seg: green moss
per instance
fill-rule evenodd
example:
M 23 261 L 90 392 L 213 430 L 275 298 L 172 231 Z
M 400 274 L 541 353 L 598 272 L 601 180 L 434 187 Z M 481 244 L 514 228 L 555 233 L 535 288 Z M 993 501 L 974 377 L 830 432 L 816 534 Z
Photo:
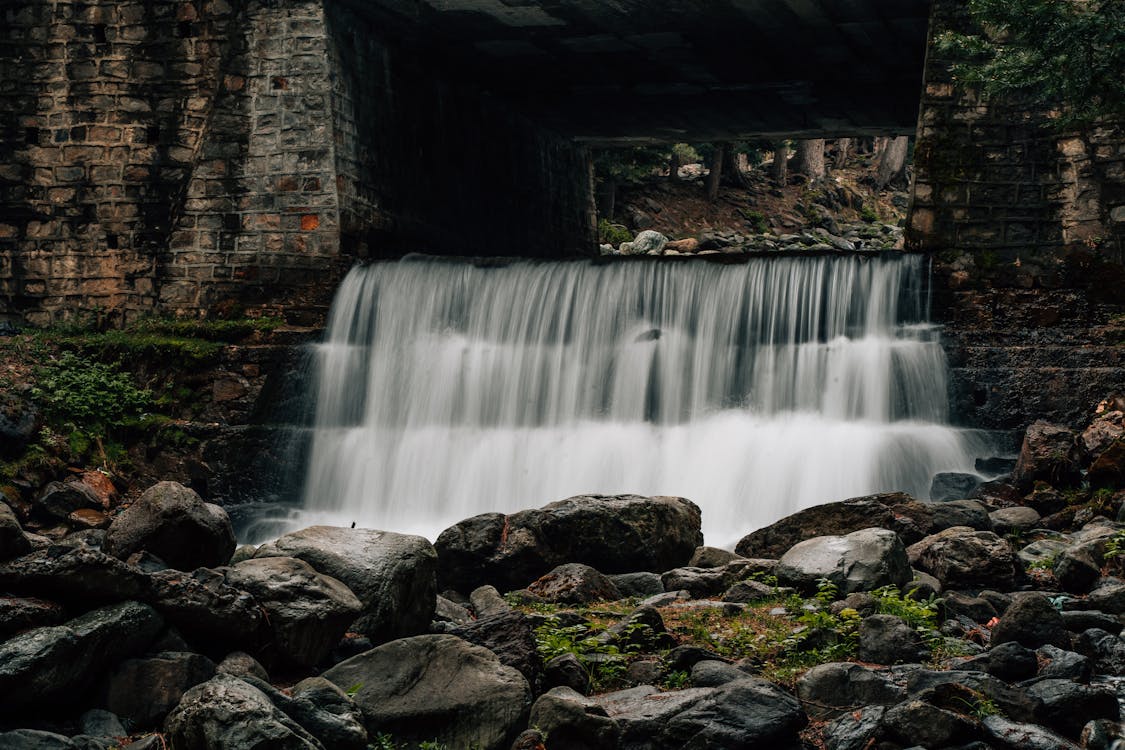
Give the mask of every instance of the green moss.
M 599 220 L 598 225 L 599 238 L 600 242 L 612 245 L 616 248 L 622 243 L 632 241 L 633 237 L 632 232 L 622 225 L 612 223 L 604 218 Z
M 765 215 L 756 210 L 742 210 L 740 212 L 750 225 L 753 231 L 759 234 L 767 233 L 769 228 Z

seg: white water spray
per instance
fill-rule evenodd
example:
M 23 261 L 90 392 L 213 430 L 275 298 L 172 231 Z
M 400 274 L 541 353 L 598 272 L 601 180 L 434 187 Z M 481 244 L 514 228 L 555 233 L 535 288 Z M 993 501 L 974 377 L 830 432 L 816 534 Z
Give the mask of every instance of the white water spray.
M 448 260 L 412 258 L 354 268 L 333 303 L 326 341 L 317 347 L 315 430 L 303 505 L 314 519 L 435 536 L 445 527 L 483 511 L 511 512 L 586 493 L 672 494 L 687 497 L 701 506 L 707 544 L 729 545 L 749 531 L 813 504 L 880 491 L 902 490 L 924 498 L 936 471 L 972 471 L 977 447 L 969 434 L 946 426 L 947 365 L 934 328 L 925 321 L 922 257 L 755 258 L 743 264 L 643 261 L 609 263 L 516 261 L 492 267 Z

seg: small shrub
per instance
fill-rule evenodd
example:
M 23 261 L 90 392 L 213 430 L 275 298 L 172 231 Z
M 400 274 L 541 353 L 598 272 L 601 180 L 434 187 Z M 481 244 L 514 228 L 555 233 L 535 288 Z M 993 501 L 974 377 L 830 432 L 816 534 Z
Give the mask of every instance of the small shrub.
M 58 359 L 36 369 L 36 384 L 32 390 L 32 398 L 42 407 L 47 418 L 57 425 L 71 425 L 81 431 L 100 433 L 122 427 L 141 416 L 151 403 L 151 395 L 149 391 L 136 388 L 130 376 L 115 366 L 90 360 L 71 352 L 64 352 Z
M 624 242 L 629 242 L 633 240 L 633 233 L 623 225 L 611 223 L 608 219 L 599 219 L 598 228 L 599 238 L 602 243 L 609 244 L 617 247 Z
M 859 212 L 861 220 L 868 223 L 873 223 L 879 221 L 879 216 L 876 210 L 872 205 L 865 204 L 861 207 Z
M 768 232 L 769 226 L 766 217 L 762 212 L 755 210 L 747 210 L 741 212 L 753 231 L 756 233 L 761 234 Z

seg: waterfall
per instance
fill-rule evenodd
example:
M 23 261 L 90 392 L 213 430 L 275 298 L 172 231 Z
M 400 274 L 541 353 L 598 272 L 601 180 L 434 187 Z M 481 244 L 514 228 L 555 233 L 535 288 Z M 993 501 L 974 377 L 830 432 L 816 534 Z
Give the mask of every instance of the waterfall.
M 422 534 L 431 538 L 456 521 L 487 511 L 512 512 L 581 493 L 667 494 L 685 496 L 701 506 L 707 544 L 731 545 L 743 534 L 809 505 L 880 491 L 902 490 L 924 498 L 936 471 L 972 471 L 976 448 L 970 434 L 947 426 L 947 366 L 935 327 L 927 323 L 924 259 L 918 256 L 850 256 L 754 258 L 739 264 L 661 261 L 481 263 L 414 257 L 353 268 L 332 305 L 326 338 L 316 349 L 316 418 L 305 492 L 305 511 L 317 520 Z

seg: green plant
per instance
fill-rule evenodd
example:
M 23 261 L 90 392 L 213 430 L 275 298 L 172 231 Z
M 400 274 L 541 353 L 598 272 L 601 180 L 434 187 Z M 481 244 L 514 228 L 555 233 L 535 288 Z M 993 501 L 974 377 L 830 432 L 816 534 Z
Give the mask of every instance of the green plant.
M 1001 713 L 993 699 L 974 690 L 972 699 L 958 698 L 956 700 L 961 703 L 968 709 L 970 714 L 978 720 L 983 720 L 987 717 L 997 715 Z
M 859 214 L 862 221 L 869 223 L 873 223 L 879 221 L 879 216 L 875 208 L 869 204 L 865 204 L 859 209 Z
M 745 220 L 749 223 L 752 230 L 759 234 L 768 233 L 769 227 L 766 217 L 762 212 L 755 210 L 742 210 L 740 212 Z
M 608 219 L 603 218 L 598 221 L 598 230 L 600 242 L 612 245 L 617 248 L 621 243 L 630 241 L 634 238 L 632 232 L 622 225 L 610 222 Z
M 1049 571 L 1053 570 L 1058 555 L 1048 555 L 1033 561 L 1027 565 L 1027 570 L 1044 570 Z
M 686 671 L 680 670 L 677 670 L 666 673 L 662 682 L 664 688 L 671 690 L 676 690 L 686 688 L 690 682 L 690 674 Z
M 1107 541 L 1105 549 L 1104 558 L 1107 560 L 1115 560 L 1125 555 L 1125 529 L 1116 531 Z
M 151 403 L 151 395 L 149 391 L 136 388 L 129 375 L 116 366 L 90 360 L 71 352 L 64 352 L 59 358 L 36 369 L 36 384 L 31 390 L 32 397 L 43 409 L 48 419 L 58 425 L 71 425 L 81 431 L 101 434 L 109 430 L 122 427 L 141 416 Z
M 626 669 L 626 659 L 619 647 L 596 637 L 596 632 L 591 626 L 583 624 L 562 627 L 557 617 L 549 617 L 543 624 L 536 628 L 534 633 L 537 649 L 544 662 L 564 654 L 573 654 L 588 673 L 594 690 L 602 689 L 618 681 Z

